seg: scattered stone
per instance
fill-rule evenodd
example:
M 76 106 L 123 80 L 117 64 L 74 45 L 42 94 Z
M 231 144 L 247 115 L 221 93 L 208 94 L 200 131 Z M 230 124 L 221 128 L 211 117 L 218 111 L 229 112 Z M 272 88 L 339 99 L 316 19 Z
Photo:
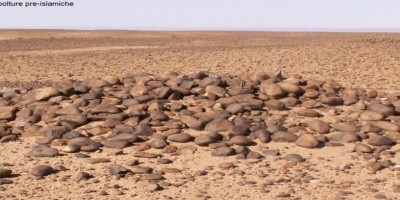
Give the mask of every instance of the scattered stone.
M 298 146 L 306 148 L 314 148 L 318 147 L 319 143 L 320 143 L 318 139 L 314 136 L 310 134 L 305 134 L 301 136 L 296 140 L 295 144 Z
M 390 145 L 394 144 L 394 141 L 390 138 L 386 136 L 378 136 L 371 138 L 368 142 L 368 144 L 375 146 Z
M 37 157 L 55 157 L 59 155 L 59 153 L 57 149 L 53 148 L 36 148 L 32 149 L 29 153 L 30 156 Z
M 365 144 L 359 143 L 358 142 L 355 146 L 355 148 L 354 148 L 356 152 L 367 153 L 372 153 L 373 151 L 373 149 L 369 146 Z
M 148 180 L 152 181 L 156 181 L 164 179 L 164 178 L 161 174 L 155 173 L 151 173 L 153 174 L 146 174 L 145 179 Z
M 275 132 L 272 136 L 272 141 L 277 142 L 286 142 L 291 143 L 295 142 L 298 138 L 298 136 L 292 133 L 290 133 L 282 131 L 277 131 L 279 132 Z
M 220 147 L 212 151 L 211 155 L 213 156 L 222 157 L 233 155 L 235 154 L 235 150 L 229 147 L 223 146 L 221 147 Z
M 197 145 L 202 146 L 208 146 L 208 145 L 217 141 L 217 138 L 213 137 L 209 135 L 200 135 L 196 137 L 195 137 L 194 141 Z
M 93 177 L 93 176 L 86 172 L 79 172 L 76 176 L 75 180 L 77 181 L 86 180 L 87 180 Z
M 297 163 L 304 162 L 305 160 L 303 157 L 297 154 L 287 154 L 285 157 L 285 158 L 287 161 L 291 161 Z
M 1 169 L 0 167 L 0 178 L 7 178 L 11 177 L 12 173 L 12 170 L 8 169 Z
M 176 134 L 172 135 L 167 138 L 170 141 L 175 142 L 184 143 L 192 141 L 192 136 L 186 133 L 182 133 L 180 134 Z
M 379 171 L 383 169 L 384 169 L 384 165 L 383 167 L 379 162 L 371 162 L 367 164 L 366 167 L 367 169 L 372 171 L 375 172 Z
M 152 192 L 156 191 L 160 189 L 160 187 L 157 183 L 151 182 L 149 182 L 146 187 L 146 190 L 150 192 Z
M 254 144 L 254 142 L 245 136 L 235 136 L 231 138 L 230 141 L 233 144 L 241 146 L 249 146 Z
M 173 163 L 173 161 L 169 159 L 159 159 L 158 158 L 157 163 L 162 164 L 168 164 Z
M 106 147 L 109 148 L 122 149 L 128 146 L 129 146 L 129 142 L 127 141 L 114 140 L 112 141 L 107 141 L 103 144 L 105 148 Z
M 111 165 L 109 168 L 109 170 L 110 174 L 115 175 L 125 174 L 129 172 L 130 171 L 126 168 L 118 165 Z
M 145 158 L 157 158 L 162 156 L 159 154 L 145 152 L 139 151 L 134 153 L 134 157 Z
M 322 134 L 327 133 L 328 133 L 330 128 L 328 124 L 329 123 L 323 122 L 325 121 L 314 119 L 310 119 L 312 120 L 309 120 L 307 124 L 310 129 L 317 132 Z
M 33 168 L 32 167 L 31 173 L 32 175 L 40 178 L 41 177 L 47 176 L 53 173 L 54 173 L 54 169 L 50 166 L 46 165 L 41 165 L 37 166 Z

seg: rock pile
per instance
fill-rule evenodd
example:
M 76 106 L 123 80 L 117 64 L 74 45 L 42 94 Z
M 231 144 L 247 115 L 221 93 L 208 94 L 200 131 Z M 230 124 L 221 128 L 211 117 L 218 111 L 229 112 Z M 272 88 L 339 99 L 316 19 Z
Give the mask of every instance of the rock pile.
M 354 142 L 355 151 L 362 153 L 377 153 L 394 145 L 400 141 L 400 92 L 389 93 L 368 89 L 359 89 L 343 88 L 334 80 L 305 80 L 300 77 L 286 78 L 264 74 L 219 75 L 211 72 L 198 72 L 186 75 L 175 73 L 170 73 L 160 77 L 145 73 L 122 77 L 105 77 L 100 79 L 76 80 L 63 80 L 50 87 L 36 89 L 22 88 L 0 90 L 0 143 L 12 141 L 28 136 L 38 136 L 37 145 L 28 154 L 34 157 L 55 157 L 62 153 L 95 152 L 102 148 L 122 149 L 134 145 L 137 151 L 134 156 L 140 158 L 159 158 L 168 153 L 194 153 L 197 148 L 193 146 L 179 149 L 176 144 L 192 142 L 202 148 L 208 147 L 212 150 L 211 155 L 216 157 L 236 155 L 238 159 L 262 159 L 263 155 L 246 147 L 262 143 L 277 142 L 289 142 L 303 148 L 320 148 Z M 146 179 L 152 182 L 163 179 L 163 172 L 151 173 L 151 169 L 138 167 L 131 171 L 121 166 L 112 165 L 109 172 L 118 176 L 128 173 L 147 173 Z M 31 170 L 32 175 L 40 177 L 50 175 L 56 171 L 50 166 L 41 165 Z M 296 154 L 286 155 L 287 160 L 295 162 L 305 162 L 304 158 Z M 385 168 L 380 160 L 365 167 L 376 171 Z M 161 188 L 158 184 L 152 183 L 146 189 L 150 191 L 155 191 Z M 1 169 L 1 177 L 8 177 L 11 172 L 6 169 Z M 150 148 L 162 150 L 162 154 L 147 153 Z M 160 163 L 170 161 L 160 159 Z

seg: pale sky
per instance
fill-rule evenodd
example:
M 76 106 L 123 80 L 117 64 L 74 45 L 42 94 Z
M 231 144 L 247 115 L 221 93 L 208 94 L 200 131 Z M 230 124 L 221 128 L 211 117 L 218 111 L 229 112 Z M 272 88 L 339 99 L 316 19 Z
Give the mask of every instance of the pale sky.
M 253 30 L 273 28 L 299 28 L 360 29 L 379 29 L 383 28 L 400 29 L 400 0 L 195 0 L 72 0 L 68 0 L 75 3 L 75 7 L 37 7 L 33 8 L 17 7 L 0 7 L 0 28 L 82 28 L 89 29 L 93 28 L 112 29 L 179 29 L 183 30 L 194 29 L 219 29 L 223 30 L 240 29 L 246 29 Z M 17 1 L 26 2 L 26 0 L 8 0 L 13 2 Z M 1 3 L 7 0 L 0 0 Z M 28 0 L 39 2 L 35 0 Z

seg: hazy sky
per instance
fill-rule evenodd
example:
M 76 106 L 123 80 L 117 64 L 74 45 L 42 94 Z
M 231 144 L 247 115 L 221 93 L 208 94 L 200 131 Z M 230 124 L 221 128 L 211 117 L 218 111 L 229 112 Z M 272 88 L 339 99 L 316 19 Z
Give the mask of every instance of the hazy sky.
M 68 0 L 75 3 L 74 7 L 61 8 L 43 7 L 28 8 L 22 7 L 0 7 L 0 28 L 31 28 L 35 27 L 46 28 L 115 28 L 138 29 L 162 29 L 166 28 L 185 29 L 244 29 L 249 28 L 253 29 L 274 28 L 332 28 L 336 29 L 347 28 L 400 28 L 400 0 L 195 0 Z M 8 0 L 13 2 L 17 1 L 26 2 L 26 0 Z M 1 3 L 7 0 L 0 0 Z

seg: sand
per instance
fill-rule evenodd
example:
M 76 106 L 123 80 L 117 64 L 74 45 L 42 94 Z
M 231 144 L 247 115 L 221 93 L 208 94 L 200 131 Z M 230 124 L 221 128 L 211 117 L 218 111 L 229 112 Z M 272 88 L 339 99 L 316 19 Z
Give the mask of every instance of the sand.
M 171 71 L 176 71 L 187 73 L 196 70 L 208 70 L 220 73 L 234 73 L 258 71 L 263 72 L 281 69 L 286 76 L 300 74 L 306 78 L 325 79 L 333 78 L 346 87 L 355 87 L 383 89 L 392 89 L 399 88 L 400 78 L 399 58 L 400 34 L 336 33 L 276 33 L 254 32 L 155 32 L 133 31 L 34 31 L 1 30 L 0 35 L 0 87 L 24 85 L 39 85 L 66 78 L 82 79 L 90 77 L 100 77 L 106 75 L 125 75 L 130 73 L 144 71 L 159 75 Z
M 157 32 L 113 31 L 30 31 L 2 30 L 0 34 L 0 87 L 39 87 L 64 78 L 79 79 L 109 75 L 123 75 L 139 72 L 148 72 L 160 75 L 170 71 L 185 73 L 202 70 L 208 70 L 220 73 L 233 74 L 244 72 L 271 72 L 280 68 L 285 76 L 300 75 L 309 79 L 335 79 L 344 86 L 351 88 L 372 88 L 386 90 L 398 90 L 400 86 L 400 34 L 316 33 L 215 32 Z M 126 162 L 135 159 L 132 155 L 133 147 L 124 148 L 124 155 L 114 155 L 116 150 L 108 149 L 90 154 L 92 158 L 109 158 L 111 163 L 88 164 L 71 154 L 67 154 L 53 158 L 33 158 L 27 155 L 37 138 L 31 137 L 24 137 L 18 141 L 0 144 L 0 168 L 10 168 L 16 173 L 12 184 L 3 185 L 6 190 L 0 192 L 0 199 L 280 199 L 377 199 L 384 195 L 388 199 L 399 199 L 400 194 L 394 190 L 400 184 L 400 148 L 399 143 L 390 150 L 398 153 L 393 156 L 387 155 L 397 166 L 374 173 L 364 167 L 369 161 L 354 152 L 349 152 L 354 144 L 336 147 L 326 147 L 319 149 L 307 149 L 299 147 L 292 143 L 271 143 L 249 147 L 253 150 L 260 152 L 266 149 L 279 150 L 280 154 L 299 153 L 308 161 L 290 167 L 280 156 L 267 156 L 261 162 L 253 164 L 246 160 L 238 160 L 234 157 L 211 157 L 209 148 L 199 147 L 192 143 L 187 143 L 179 146 L 195 146 L 199 149 L 193 154 L 175 156 L 163 155 L 175 162 L 166 166 L 156 163 L 156 159 L 139 159 L 143 166 L 150 166 L 156 169 L 167 167 L 182 169 L 182 174 L 166 174 L 167 181 L 177 185 L 155 192 L 147 192 L 145 182 L 131 177 L 117 178 L 108 173 L 108 166 L 112 163 L 124 166 Z M 31 168 L 37 164 L 62 165 L 69 169 L 38 180 L 30 174 Z M 219 164 L 232 161 L 238 169 L 244 171 L 244 175 L 233 174 L 233 169 L 220 169 Z M 92 179 L 77 182 L 74 178 L 79 171 L 84 171 L 94 175 Z M 206 175 L 202 176 L 194 175 L 197 171 L 206 169 L 211 166 Z M 288 193 L 291 197 L 276 197 L 281 193 Z M 14 165 L 8 167 L 3 164 L 8 163 Z M 101 191 L 105 191 L 108 195 L 101 195 Z M 153 150 L 149 152 L 160 152 L 160 150 Z

